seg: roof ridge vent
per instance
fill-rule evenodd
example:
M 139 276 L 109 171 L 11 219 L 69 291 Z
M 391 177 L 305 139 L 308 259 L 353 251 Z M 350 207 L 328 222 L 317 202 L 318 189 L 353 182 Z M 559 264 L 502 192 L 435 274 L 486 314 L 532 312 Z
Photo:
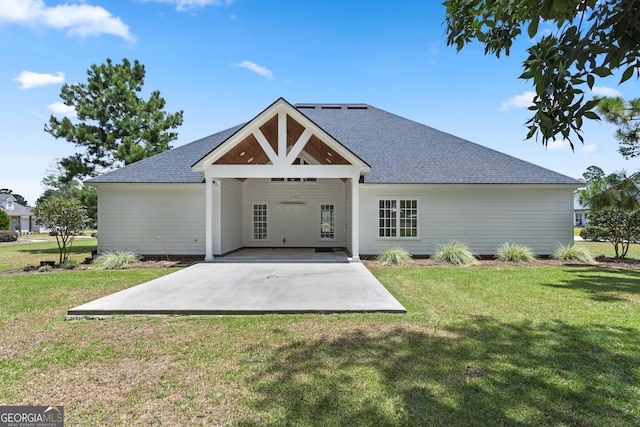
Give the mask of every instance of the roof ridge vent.
M 347 104 L 347 109 L 356 110 L 364 110 L 368 109 L 368 105 L 366 104 L 349 104 L 348 106 Z
M 325 104 L 320 106 L 322 110 L 323 109 L 328 109 L 337 110 L 342 109 L 342 105 L 340 104 Z
M 316 109 L 317 106 L 314 104 L 297 104 L 296 103 L 295 108 L 300 109 Z

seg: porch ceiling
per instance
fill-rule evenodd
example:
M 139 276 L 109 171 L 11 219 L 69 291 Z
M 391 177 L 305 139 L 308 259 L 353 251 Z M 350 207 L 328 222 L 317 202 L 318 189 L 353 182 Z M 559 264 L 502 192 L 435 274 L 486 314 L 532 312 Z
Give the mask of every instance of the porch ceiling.
M 248 164 L 259 165 L 271 164 L 269 157 L 262 148 L 254 134 L 250 134 L 213 164 L 223 165 L 244 165 Z M 313 134 L 301 150 L 315 160 L 317 164 L 324 165 L 334 164 L 339 165 L 349 165 L 349 162 L 315 135 Z M 286 114 L 286 154 L 288 155 L 305 130 L 304 126 L 290 116 Z M 273 150 L 276 155 L 281 156 L 278 152 L 278 116 L 276 115 L 259 128 L 260 131 Z
M 262 148 L 253 134 L 251 134 L 233 148 L 216 162 L 214 164 L 239 165 L 249 164 L 258 165 L 268 164 L 270 160 L 268 156 Z

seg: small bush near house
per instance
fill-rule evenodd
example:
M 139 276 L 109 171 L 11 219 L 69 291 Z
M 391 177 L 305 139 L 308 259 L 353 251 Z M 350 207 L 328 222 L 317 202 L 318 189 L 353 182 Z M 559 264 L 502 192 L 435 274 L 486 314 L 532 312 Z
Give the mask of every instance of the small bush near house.
M 580 237 L 585 240 L 592 241 L 606 241 L 608 237 L 609 233 L 604 227 L 590 225 L 584 228 L 580 232 Z
M 469 249 L 466 243 L 458 241 L 451 241 L 447 243 L 437 246 L 436 250 L 430 258 L 437 262 L 444 262 L 459 266 L 467 266 L 477 264 L 478 261 Z
M 7 231 L 3 230 L 1 231 L 0 232 L 0 242 L 13 242 L 17 241 L 19 236 L 17 232 L 15 231 Z
M 11 220 L 9 216 L 4 210 L 0 209 L 0 230 L 10 230 Z
M 140 261 L 140 256 L 132 251 L 108 251 L 101 255 L 100 255 L 93 261 L 92 266 L 93 269 L 101 269 L 105 270 L 120 269 L 127 267 Z
M 68 260 L 64 261 L 58 266 L 63 269 L 70 270 L 74 269 L 78 267 L 78 262 L 77 262 L 73 260 Z
M 383 265 L 404 265 L 412 260 L 410 253 L 406 249 L 399 247 L 392 247 L 380 252 L 376 259 L 379 262 Z
M 594 259 L 591 255 L 586 248 L 573 245 L 569 244 L 559 244 L 554 251 L 551 257 L 554 259 L 564 261 L 570 261 L 593 264 L 596 263 Z
M 38 270 L 41 272 L 49 272 L 54 268 L 50 265 L 46 264 L 41 266 L 40 266 Z
M 530 248 L 524 245 L 514 243 L 504 242 L 498 249 L 496 254 L 496 258 L 500 261 L 507 262 L 507 261 L 516 262 L 535 262 L 535 256 Z

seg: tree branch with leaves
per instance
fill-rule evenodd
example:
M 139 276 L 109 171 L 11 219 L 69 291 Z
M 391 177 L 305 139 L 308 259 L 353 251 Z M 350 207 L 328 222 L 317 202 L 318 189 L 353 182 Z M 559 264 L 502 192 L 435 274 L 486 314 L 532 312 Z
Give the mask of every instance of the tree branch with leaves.
M 619 143 L 619 153 L 626 159 L 632 158 L 640 156 L 640 97 L 626 101 L 620 97 L 607 97 L 599 100 L 597 110 L 605 120 L 618 126 L 615 136 Z
M 539 36 L 540 23 L 550 24 L 554 29 L 551 34 L 543 34 L 535 44 L 529 48 L 520 78 L 532 81 L 536 94 L 530 109 L 534 115 L 527 121 L 528 138 L 541 136 L 544 147 L 559 136 L 568 141 L 573 149 L 572 135 L 577 136 L 580 141 L 584 141 L 581 131 L 584 119 L 600 119 L 595 110 L 598 103 L 598 99 L 587 99 L 584 88 L 593 89 L 597 79 L 613 75 L 617 71 L 621 72 L 620 84 L 637 75 L 640 65 L 640 0 L 448 0 L 443 3 L 446 7 L 447 44 L 456 46 L 459 51 L 475 39 L 485 45 L 485 54 L 508 55 L 515 39 L 525 32 L 531 40 Z

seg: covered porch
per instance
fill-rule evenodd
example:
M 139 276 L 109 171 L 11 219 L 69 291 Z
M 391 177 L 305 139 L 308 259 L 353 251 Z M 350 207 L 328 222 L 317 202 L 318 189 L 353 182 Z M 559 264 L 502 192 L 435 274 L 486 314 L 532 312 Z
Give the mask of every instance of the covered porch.
M 213 261 L 215 256 L 246 247 L 346 247 L 353 261 L 359 261 L 359 182 L 370 169 L 368 165 L 281 98 L 192 166 L 192 170 L 204 175 L 205 193 L 205 261 Z

